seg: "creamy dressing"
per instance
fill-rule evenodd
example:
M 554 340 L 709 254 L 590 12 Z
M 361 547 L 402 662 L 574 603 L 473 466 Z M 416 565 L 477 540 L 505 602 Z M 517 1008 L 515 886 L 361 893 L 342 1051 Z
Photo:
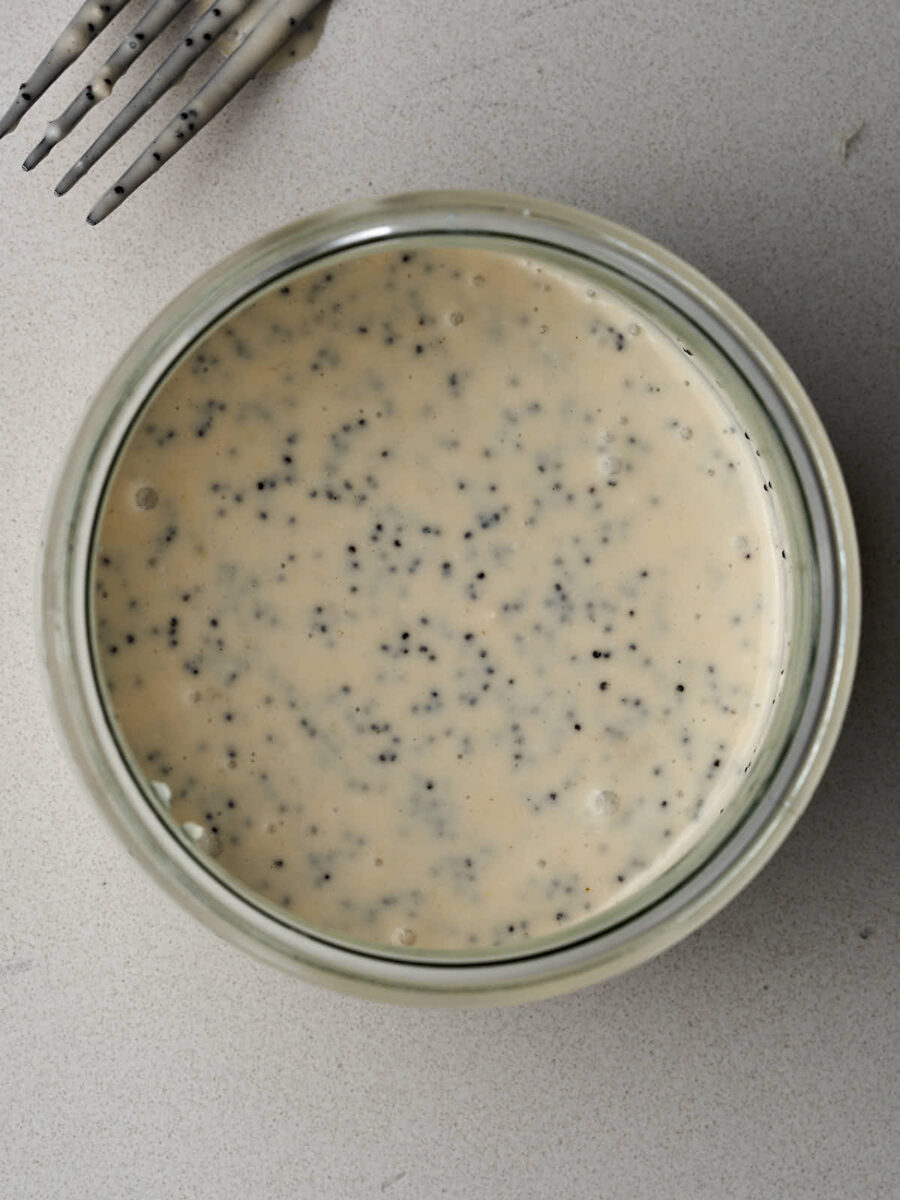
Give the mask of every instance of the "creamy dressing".
M 332 0 L 323 0 L 303 22 L 298 31 L 270 60 L 262 69 L 261 74 L 270 74 L 284 69 L 297 61 L 309 57 L 317 47 L 325 27 Z M 273 0 L 253 0 L 245 12 L 241 14 L 217 40 L 216 47 L 222 54 L 230 55 L 245 39 L 263 14 L 271 7 Z M 209 8 L 215 0 L 202 0 L 199 6 L 202 12 Z
M 121 456 L 100 521 L 93 587 L 97 656 L 120 737 L 188 837 L 249 887 L 312 925 L 365 941 L 450 950 L 514 945 L 573 926 L 648 883 L 689 849 L 729 802 L 752 758 L 777 693 L 784 630 L 781 567 L 768 486 L 749 437 L 690 355 L 643 314 L 570 271 L 493 250 L 438 245 L 373 252 L 303 272 L 271 288 L 198 343 L 146 407 Z

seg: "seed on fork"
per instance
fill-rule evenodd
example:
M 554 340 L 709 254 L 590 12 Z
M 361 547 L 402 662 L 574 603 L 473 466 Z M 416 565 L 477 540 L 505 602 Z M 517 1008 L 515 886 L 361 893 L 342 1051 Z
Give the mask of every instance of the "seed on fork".
M 99 223 L 220 112 L 227 104 L 294 35 L 302 31 L 306 19 L 324 0 L 214 0 L 157 70 L 63 177 L 55 191 L 62 196 L 166 93 L 237 18 L 246 13 L 254 23 L 233 52 L 185 107 L 94 206 L 87 218 L 91 225 Z M 186 7 L 190 0 L 153 0 L 142 17 L 96 75 L 57 119 L 50 123 L 41 142 L 30 152 L 23 165 L 28 171 L 42 161 L 59 142 L 68 135 L 97 102 L 107 97 L 117 82 L 164 29 Z M 86 0 L 0 120 L 0 137 L 14 128 L 27 110 L 122 10 L 130 0 Z
M 244 40 L 179 114 L 150 144 L 113 186 L 98 201 L 87 216 L 88 224 L 95 225 L 104 219 L 220 112 L 298 30 L 302 22 L 322 0 L 276 0 L 253 27 Z
M 45 57 L 27 81 L 20 85 L 18 95 L 0 121 L 0 138 L 13 130 L 30 107 L 81 54 L 130 1 L 128 0 L 108 0 L 104 4 L 93 0 L 87 0 L 62 32 Z
M 79 93 L 62 114 L 49 124 L 42 140 L 30 153 L 23 164 L 24 170 L 30 170 L 41 162 L 59 142 L 69 134 L 96 103 L 109 96 L 116 83 L 180 12 L 186 7 L 190 0 L 156 0 L 92 79 Z
M 249 0 L 218 0 L 217 4 L 202 15 L 157 70 L 114 118 L 92 144 L 63 177 L 55 189 L 57 195 L 62 195 L 69 191 L 114 144 L 163 96 L 181 79 L 198 58 L 206 52 L 224 30 L 247 8 Z

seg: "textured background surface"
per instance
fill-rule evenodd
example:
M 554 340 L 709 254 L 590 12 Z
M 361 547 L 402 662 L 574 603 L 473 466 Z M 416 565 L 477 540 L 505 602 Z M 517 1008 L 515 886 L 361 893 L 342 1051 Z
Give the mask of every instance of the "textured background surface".
M 222 119 L 99 230 L 82 224 L 90 200 L 144 143 L 154 116 L 64 202 L 51 197 L 52 183 L 105 119 L 100 113 L 32 178 L 19 172 L 20 160 L 81 80 L 65 80 L 0 148 L 3 356 L 0 389 L 3 692 L 0 721 L 0 1195 L 17 1200 L 159 1198 L 543 1198 L 772 1197 L 887 1200 L 900 1194 L 896 1057 L 900 1024 L 900 844 L 897 808 L 898 544 L 900 103 L 896 91 L 900 20 L 896 0 L 754 0 L 727 7 L 716 0 L 453 0 L 336 0 L 321 45 L 310 62 L 252 85 Z M 730 291 L 778 342 L 814 397 L 839 453 L 855 505 L 865 565 L 866 626 L 857 689 L 837 755 L 807 816 L 763 875 L 708 927 L 656 961 L 611 984 L 530 1008 L 466 1014 L 393 1010 L 319 992 L 250 962 L 188 919 L 146 881 L 78 795 L 46 715 L 35 663 L 32 587 L 40 518 L 52 475 L 85 402 L 124 347 L 163 303 L 226 252 L 296 215 L 351 197 L 441 184 L 516 189 L 584 205 L 666 243 Z M 0 81 L 10 98 L 76 0 L 2 7 Z M 839 142 L 865 123 L 844 163 Z

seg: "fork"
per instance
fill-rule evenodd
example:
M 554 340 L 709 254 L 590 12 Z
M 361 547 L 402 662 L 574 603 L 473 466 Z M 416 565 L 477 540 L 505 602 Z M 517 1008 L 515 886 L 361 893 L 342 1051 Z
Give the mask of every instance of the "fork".
M 211 121 L 297 31 L 322 0 L 214 0 L 155 72 L 62 178 L 54 191 L 63 196 L 187 71 L 240 15 L 258 7 L 259 17 L 244 39 L 192 98 L 95 204 L 86 218 L 90 226 L 100 223 L 207 124 Z M 96 104 L 108 96 L 116 83 L 191 0 L 152 0 L 146 11 L 102 67 L 62 113 L 49 124 L 44 135 L 22 164 L 26 172 L 36 167 Z M 28 110 L 126 6 L 131 0 L 86 0 L 0 119 L 0 139 L 13 130 Z

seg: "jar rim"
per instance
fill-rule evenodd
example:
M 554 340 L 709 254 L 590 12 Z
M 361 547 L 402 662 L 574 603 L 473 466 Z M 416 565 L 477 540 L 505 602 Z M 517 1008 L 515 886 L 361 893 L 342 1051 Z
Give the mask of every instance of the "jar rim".
M 811 402 L 793 372 L 765 335 L 736 304 L 700 273 L 662 247 L 612 222 L 558 203 L 502 193 L 434 190 L 348 204 L 299 220 L 246 246 L 191 284 L 139 336 L 98 391 L 74 439 L 45 518 L 45 549 L 39 595 L 42 655 L 51 703 L 65 744 L 87 790 L 133 854 L 176 899 L 218 932 L 255 954 L 317 982 L 360 994 L 421 1004 L 496 1004 L 533 998 L 577 987 L 633 966 L 679 940 L 716 912 L 761 869 L 799 818 L 827 764 L 849 699 L 859 642 L 860 578 L 858 551 L 849 501 L 834 452 Z M 492 235 L 543 245 L 619 270 L 635 284 L 665 294 L 743 374 L 756 378 L 754 390 L 799 470 L 798 481 L 823 569 L 819 585 L 819 632 L 809 673 L 807 702 L 787 753 L 773 774 L 767 796 L 703 863 L 662 898 L 598 932 L 554 940 L 545 947 L 508 957 L 446 960 L 358 947 L 306 930 L 214 872 L 181 840 L 133 779 L 134 795 L 123 781 L 124 762 L 106 717 L 89 650 L 87 585 L 92 537 L 111 456 L 116 456 L 132 420 L 168 369 L 225 313 L 291 271 L 348 248 L 428 234 L 435 236 Z

